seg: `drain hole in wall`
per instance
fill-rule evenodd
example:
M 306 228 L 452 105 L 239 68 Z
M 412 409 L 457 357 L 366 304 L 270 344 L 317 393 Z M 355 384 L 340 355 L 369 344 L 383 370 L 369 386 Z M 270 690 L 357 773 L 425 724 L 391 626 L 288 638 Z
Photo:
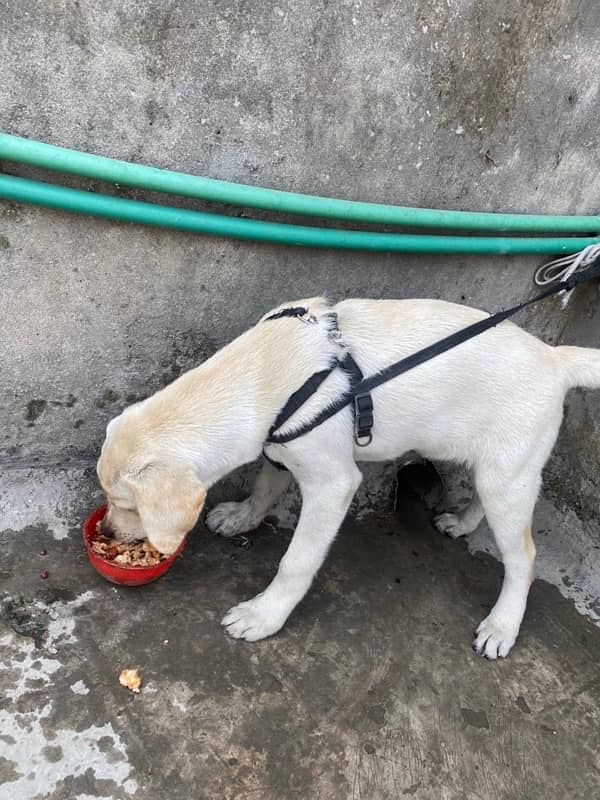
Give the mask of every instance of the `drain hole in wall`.
M 417 499 L 429 509 L 435 508 L 441 502 L 445 489 L 444 482 L 440 474 L 432 462 L 425 460 L 419 460 L 407 464 L 401 467 L 397 473 L 394 509 L 396 510 L 403 499 Z

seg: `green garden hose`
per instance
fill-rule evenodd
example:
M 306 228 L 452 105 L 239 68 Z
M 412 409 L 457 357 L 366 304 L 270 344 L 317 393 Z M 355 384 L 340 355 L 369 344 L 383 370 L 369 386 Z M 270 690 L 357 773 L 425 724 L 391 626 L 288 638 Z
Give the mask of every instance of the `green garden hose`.
M 378 233 L 309 227 L 259 221 L 173 208 L 87 192 L 0 174 L 0 198 L 106 218 L 232 238 L 311 247 L 388 252 L 493 254 L 542 253 L 572 253 L 592 244 L 600 244 L 600 238 L 518 238 L 416 235 Z
M 59 172 L 68 173 L 113 183 L 201 199 L 208 201 L 280 212 L 364 223 L 456 230 L 559 234 L 580 233 L 591 235 L 600 233 L 600 216 L 563 216 L 485 213 L 422 209 L 343 200 L 281 191 L 233 183 L 154 168 L 84 153 L 6 134 L 0 134 L 0 160 L 9 160 Z M 551 252 L 564 252 L 563 248 Z M 510 252 L 526 252 L 520 249 Z

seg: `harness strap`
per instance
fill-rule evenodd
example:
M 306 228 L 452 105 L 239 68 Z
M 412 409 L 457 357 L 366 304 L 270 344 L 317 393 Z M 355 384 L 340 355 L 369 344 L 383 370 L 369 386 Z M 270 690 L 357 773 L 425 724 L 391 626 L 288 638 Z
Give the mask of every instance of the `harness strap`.
M 289 471 L 287 467 L 280 462 L 277 461 L 268 456 L 264 449 L 262 454 L 266 461 L 267 461 L 275 468 L 280 471 Z
M 368 446 L 372 440 L 372 435 L 371 431 L 374 423 L 373 412 L 373 401 L 369 391 L 356 392 L 358 388 L 364 380 L 363 373 L 350 353 L 347 353 L 340 365 L 350 375 L 350 391 L 353 397 L 354 427 L 354 436 L 355 442 L 358 446 L 363 447 Z
M 287 317 L 295 317 L 300 318 L 304 317 L 309 313 L 307 307 L 287 307 L 267 317 L 266 317 L 265 321 L 273 320 L 282 318 Z
M 266 443 L 281 444 L 296 438 L 299 434 L 296 430 L 286 434 L 277 434 L 276 431 L 286 423 L 318 389 L 326 379 L 336 368 L 340 367 L 350 375 L 350 392 L 353 393 L 355 388 L 364 380 L 363 374 L 353 357 L 348 352 L 341 361 L 337 361 L 328 369 L 315 373 L 295 392 L 291 396 L 277 417 L 269 432 Z M 372 401 L 367 393 L 368 399 L 364 399 L 356 413 L 355 420 L 355 435 L 358 444 L 361 444 L 360 440 L 366 437 L 371 438 L 370 430 L 373 424 L 372 409 Z M 303 434 L 313 429 L 319 423 L 320 414 L 315 419 L 301 427 Z M 366 442 L 360 446 L 365 446 Z
M 524 309 L 549 297 L 575 288 L 600 276 L 600 254 L 590 264 L 584 273 L 575 273 L 532 298 L 508 309 L 499 312 L 466 327 L 392 364 L 369 378 L 363 378 L 360 369 L 350 354 L 329 369 L 311 376 L 292 396 L 269 431 L 267 443 L 284 444 L 304 435 L 325 422 L 347 406 L 353 403 L 355 426 L 355 440 L 361 447 L 370 444 L 373 421 L 373 405 L 370 393 L 384 383 L 498 325 Z M 350 389 L 337 400 L 321 411 L 313 420 L 286 434 L 275 434 L 276 430 L 294 414 L 338 365 L 351 374 Z M 322 375 L 315 386 L 314 379 Z
M 276 438 L 275 431 L 277 430 L 302 407 L 302 406 L 317 390 L 338 365 L 337 360 L 332 366 L 327 369 L 315 373 L 296 391 L 292 394 L 278 415 L 269 432 L 267 441 L 272 441 Z

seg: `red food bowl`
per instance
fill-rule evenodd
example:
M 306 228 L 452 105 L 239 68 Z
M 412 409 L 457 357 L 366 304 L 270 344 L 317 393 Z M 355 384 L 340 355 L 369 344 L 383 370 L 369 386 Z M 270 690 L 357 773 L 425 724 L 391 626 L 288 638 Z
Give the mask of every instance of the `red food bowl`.
M 93 511 L 83 525 L 83 536 L 90 562 L 94 567 L 105 579 L 116 584 L 128 586 L 140 586 L 156 580 L 168 571 L 178 555 L 182 552 L 185 545 L 185 539 L 173 554 L 154 566 L 121 566 L 109 561 L 93 551 L 91 547 L 92 541 L 98 536 L 97 523 L 103 519 L 108 508 L 104 505 Z

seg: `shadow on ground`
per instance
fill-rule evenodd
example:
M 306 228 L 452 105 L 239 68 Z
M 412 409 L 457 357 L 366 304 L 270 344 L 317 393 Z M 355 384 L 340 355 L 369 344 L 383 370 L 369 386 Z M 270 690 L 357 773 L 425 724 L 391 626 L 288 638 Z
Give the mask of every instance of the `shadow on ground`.
M 536 581 L 521 636 L 509 660 L 491 664 L 472 654 L 472 631 L 491 606 L 499 589 L 502 568 L 488 556 L 468 554 L 464 544 L 439 537 L 421 507 L 405 498 L 395 516 L 348 521 L 312 591 L 277 637 L 251 645 L 224 637 L 218 623 L 226 608 L 260 591 L 272 575 L 290 537 L 265 528 L 253 533 L 251 549 L 242 550 L 199 529 L 170 573 L 155 584 L 141 589 L 114 588 L 89 567 L 78 535 L 56 542 L 48 531 L 31 528 L 2 542 L 3 609 L 0 674 L 0 781 L 8 798 L 193 800 L 220 798 L 258 800 L 374 798 L 491 799 L 590 798 L 600 792 L 600 671 L 600 631 L 582 618 L 554 587 Z M 137 666 L 144 680 L 142 693 L 134 696 L 117 683 L 120 669 Z

